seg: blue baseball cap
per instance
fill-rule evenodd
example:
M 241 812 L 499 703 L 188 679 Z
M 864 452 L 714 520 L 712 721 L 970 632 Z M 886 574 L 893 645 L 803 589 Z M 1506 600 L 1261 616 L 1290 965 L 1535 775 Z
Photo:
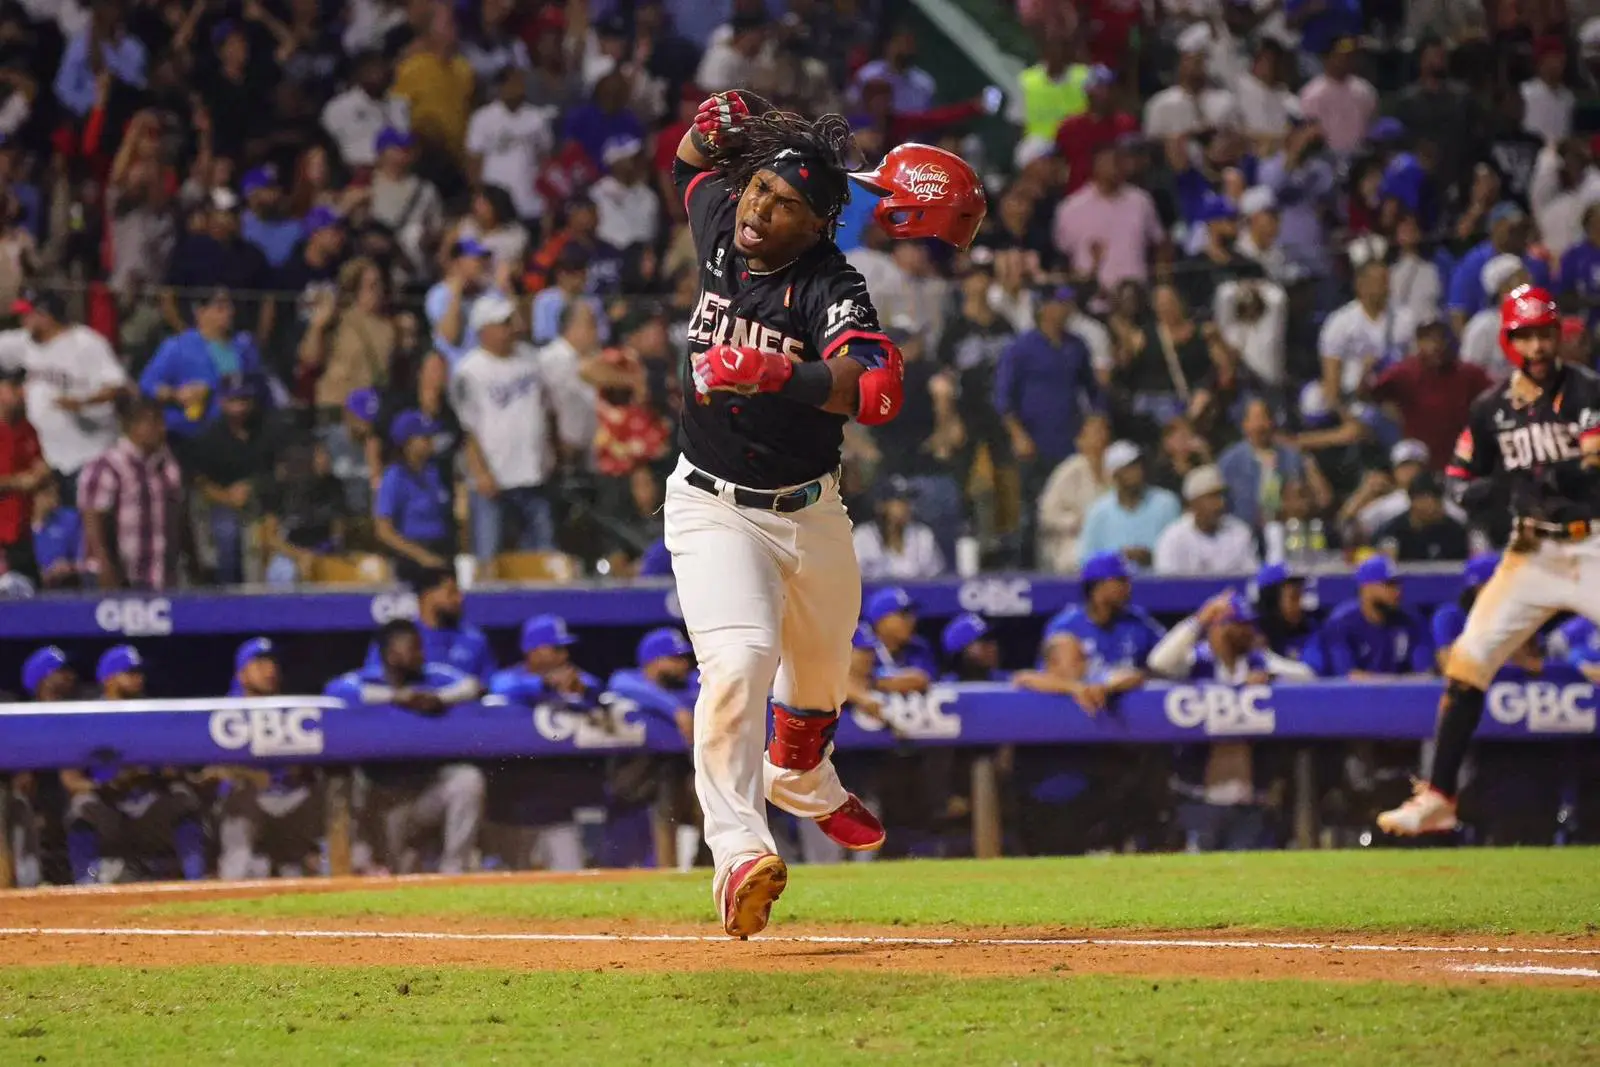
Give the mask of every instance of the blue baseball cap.
M 1257 589 L 1268 588 L 1279 585 L 1295 576 L 1291 574 L 1289 568 L 1284 563 L 1269 563 L 1262 566 L 1253 581 Z
M 637 648 L 637 662 L 641 667 L 653 660 L 664 657 L 687 656 L 692 653 L 692 645 L 678 628 L 668 626 L 655 629 L 647 633 L 641 640 Z
M 1198 207 L 1196 214 L 1196 221 L 1203 223 L 1220 220 L 1236 220 L 1238 216 L 1238 209 L 1231 201 L 1221 195 L 1210 193 L 1205 196 Z
M 886 616 L 900 612 L 914 612 L 917 606 L 915 601 L 903 588 L 892 586 L 877 590 L 866 602 L 863 614 L 869 624 L 875 625 Z
M 276 653 L 274 643 L 268 637 L 255 637 L 245 641 L 237 648 L 234 661 L 235 671 L 238 672 L 251 662 L 257 659 L 276 659 Z
M 345 409 L 361 421 L 370 423 L 376 420 L 380 406 L 380 400 L 377 390 L 371 386 L 354 390 L 348 395 L 345 404 Z
M 570 631 L 565 620 L 560 616 L 553 614 L 542 614 L 531 617 L 524 623 L 521 634 L 521 649 L 525 654 L 535 648 L 553 646 L 569 646 L 577 643 L 577 638 Z
M 1394 582 L 1398 580 L 1393 562 L 1388 555 L 1380 553 L 1368 558 L 1356 568 L 1355 579 L 1358 588 L 1373 584 L 1382 584 Z
M 974 613 L 964 613 L 951 620 L 942 631 L 941 644 L 945 653 L 950 656 L 959 655 L 975 642 L 988 636 L 990 632 L 989 624 L 980 616 Z
M 1100 88 L 1114 84 L 1116 80 L 1116 74 L 1107 65 L 1097 64 L 1090 68 L 1083 84 L 1086 89 Z
M 263 188 L 274 187 L 278 185 L 278 176 L 276 168 L 270 164 L 258 167 L 246 172 L 241 181 L 241 192 L 247 196 L 253 192 Z
M 66 653 L 57 646 L 51 645 L 34 651 L 25 661 L 22 668 L 21 679 L 24 690 L 29 694 L 36 696 L 40 687 L 49 676 L 58 671 L 69 669 L 69 662 Z
M 327 228 L 338 228 L 344 226 L 344 221 L 337 211 L 327 206 L 319 206 L 312 209 L 305 218 L 303 225 L 304 232 L 308 235 Z
M 1398 141 L 1404 138 L 1407 133 L 1406 127 L 1399 119 L 1389 116 L 1377 118 L 1370 126 L 1367 133 L 1367 138 L 1371 141 L 1379 143 Z
M 855 629 L 851 642 L 852 648 L 857 650 L 874 651 L 878 646 L 878 641 L 870 625 L 864 621 L 860 621 Z
M 1465 587 L 1469 589 L 1481 588 L 1493 574 L 1501 562 L 1501 555 L 1496 552 L 1487 552 L 1472 557 L 1465 565 L 1463 573 Z
M 381 153 L 390 148 L 396 148 L 409 149 L 415 144 L 415 137 L 407 131 L 392 127 L 386 127 L 378 133 L 375 142 L 375 151 Z
M 453 257 L 469 256 L 477 258 L 488 258 L 493 254 L 486 246 L 476 239 L 469 237 L 457 240 L 452 247 L 451 252 Z
M 1114 579 L 1128 579 L 1130 574 L 1122 557 L 1117 552 L 1103 552 L 1091 556 L 1083 562 L 1080 572 L 1080 581 L 1090 583 Z
M 1229 612 L 1228 621 L 1253 625 L 1258 622 L 1259 617 L 1255 607 L 1245 595 L 1235 591 L 1229 597 L 1228 602 Z
M 397 446 L 403 446 L 413 437 L 431 437 L 435 430 L 434 423 L 419 411 L 414 409 L 401 412 L 393 421 L 390 432 L 391 441 Z
M 113 676 L 125 673 L 143 673 L 143 664 L 142 657 L 132 645 L 117 645 L 107 650 L 98 661 L 96 669 L 96 681 L 103 685 Z

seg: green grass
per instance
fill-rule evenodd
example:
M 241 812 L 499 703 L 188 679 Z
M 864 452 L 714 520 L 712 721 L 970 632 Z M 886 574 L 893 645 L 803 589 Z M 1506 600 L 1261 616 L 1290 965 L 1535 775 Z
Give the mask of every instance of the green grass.
M 60 967 L 0 970 L 0 1063 L 452 1064 L 501 1063 L 874 1063 L 915 1061 L 920 1064 L 1091 1063 L 1450 1065 L 1465 1063 L 1572 1064 L 1600 1062 L 1600 1017 L 1592 992 L 1505 987 L 1180 981 L 1085 977 L 1009 981 L 839 973 L 788 976 L 737 974 L 651 975 L 404 969 L 195 968 L 143 970 Z
M 1373 932 L 1600 933 L 1600 849 L 1488 850 L 1429 850 L 1118 856 L 1101 858 L 877 863 L 796 869 L 775 917 L 779 932 L 784 922 L 926 926 L 950 924 L 991 927 L 1279 930 Z M 617 919 L 703 923 L 711 920 L 707 875 L 611 880 L 384 889 L 158 905 L 147 911 L 259 917 L 451 916 L 530 923 L 546 920 Z

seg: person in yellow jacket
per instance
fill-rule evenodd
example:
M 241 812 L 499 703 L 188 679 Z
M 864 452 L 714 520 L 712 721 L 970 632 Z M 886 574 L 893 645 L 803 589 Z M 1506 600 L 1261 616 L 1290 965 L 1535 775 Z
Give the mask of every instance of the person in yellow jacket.
M 431 151 L 448 153 L 455 161 L 463 160 L 465 136 L 471 112 L 474 88 L 474 71 L 460 52 L 454 13 L 445 5 L 439 5 L 434 12 L 428 30 L 415 50 L 400 61 L 396 69 L 393 92 L 409 101 L 412 133 Z
M 1023 124 L 1024 142 L 1037 140 L 1053 145 L 1059 125 L 1068 118 L 1085 112 L 1088 107 L 1086 84 L 1091 68 L 1083 63 L 1069 62 L 1069 47 L 1065 41 L 1047 38 L 1041 45 L 1039 62 L 1025 69 L 1019 78 L 1024 113 Z

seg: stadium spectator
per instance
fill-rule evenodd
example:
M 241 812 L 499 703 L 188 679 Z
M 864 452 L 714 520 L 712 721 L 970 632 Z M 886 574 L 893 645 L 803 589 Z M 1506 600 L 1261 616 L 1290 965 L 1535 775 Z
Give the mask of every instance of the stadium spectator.
M 129 389 L 128 375 L 103 337 L 89 328 L 71 323 L 61 298 L 53 293 L 26 293 L 11 307 L 24 326 L 16 337 L 16 361 L 7 366 L 24 370 L 27 380 L 25 395 L 27 420 L 37 432 L 44 457 L 54 471 L 66 480 L 65 496 L 76 499 L 76 480 L 83 466 L 117 440 L 117 420 L 113 402 Z
M 1151 193 L 1125 181 L 1119 155 L 1123 150 L 1105 146 L 1092 154 L 1089 183 L 1061 201 L 1055 211 L 1052 230 L 1054 248 L 1069 259 L 1073 276 L 1093 280 L 1107 293 L 1127 279 L 1145 283 L 1150 275 L 1150 253 L 1154 249 L 1161 258 L 1167 256 L 1166 238 Z
M 496 272 L 507 271 L 514 276 L 526 259 L 528 247 L 528 231 L 518 219 L 509 194 L 499 186 L 486 184 L 478 187 L 473 193 L 468 214 L 457 223 L 452 241 L 467 238 L 477 240 L 490 250 Z
M 119 5 L 108 3 L 97 3 L 92 6 L 88 23 L 69 39 L 57 70 L 54 85 L 56 99 L 64 109 L 80 119 L 87 115 L 94 103 L 97 79 L 103 70 L 128 90 L 143 90 L 146 83 L 147 52 L 144 43 L 129 31 Z
M 468 177 L 480 185 L 499 186 L 509 194 L 517 217 L 526 225 L 535 226 L 545 214 L 545 204 L 536 187 L 539 169 L 553 148 L 552 109 L 534 106 L 527 99 L 525 75 L 519 65 L 506 68 L 496 82 L 494 99 L 473 113 L 467 133 Z
M 987 621 L 976 613 L 964 613 L 951 620 L 941 632 L 941 642 L 948 668 L 941 680 L 951 682 L 1005 682 L 1011 679 L 1011 673 L 1001 669 L 999 646 Z
M 452 369 L 476 344 L 476 336 L 471 324 L 472 309 L 477 301 L 488 295 L 499 295 L 492 273 L 492 257 L 488 249 L 477 240 L 457 240 L 450 249 L 448 265 L 443 278 L 428 290 L 424 306 L 433 335 L 433 349 L 445 358 Z
M 590 320 L 600 330 L 599 341 L 609 340 L 609 321 L 600 298 L 585 292 L 588 282 L 589 261 L 580 248 L 573 246 L 564 248 L 552 267 L 550 284 L 535 295 L 531 304 L 531 338 L 536 345 L 548 345 L 558 339 L 567 306 L 575 302 L 587 304 L 592 312 Z
M 914 29 L 902 24 L 891 29 L 882 50 L 882 56 L 863 65 L 855 74 L 854 86 L 858 96 L 864 86 L 879 79 L 888 81 L 892 88 L 894 109 L 899 112 L 919 112 L 928 110 L 933 104 L 937 89 L 934 77 L 914 63 L 917 57 L 917 39 Z M 703 76 L 698 79 L 707 90 L 717 91 L 720 87 L 710 84 Z
M 1354 531 L 1361 540 L 1370 540 L 1387 523 L 1405 513 L 1410 507 L 1409 489 L 1413 480 L 1430 468 L 1430 452 L 1427 445 L 1418 440 L 1408 439 L 1399 442 L 1392 447 L 1389 454 L 1392 481 L 1381 476 L 1383 472 L 1372 472 L 1355 494 L 1347 499 L 1341 510 L 1341 519 L 1354 518 Z M 1445 504 L 1446 515 L 1459 523 L 1465 523 L 1469 517 L 1453 501 Z M 1453 451 L 1454 441 L 1448 448 Z
M 1321 382 L 1324 395 L 1329 398 L 1350 398 L 1368 382 L 1370 376 L 1380 374 L 1410 351 L 1415 341 L 1416 323 L 1408 309 L 1395 305 L 1390 296 L 1389 267 L 1380 259 L 1373 259 L 1358 267 L 1355 276 L 1355 298 L 1330 315 L 1322 326 L 1317 345 L 1322 369 Z
M 1225 449 L 1218 457 L 1217 466 L 1227 486 L 1229 511 L 1251 527 L 1257 527 L 1276 518 L 1285 488 L 1288 484 L 1301 482 L 1305 476 L 1303 459 L 1298 451 L 1279 442 L 1276 422 L 1267 400 L 1255 397 L 1244 405 L 1241 423 L 1242 438 Z
M 1320 661 L 1320 651 L 1307 651 L 1316 639 L 1320 621 L 1314 611 L 1308 609 L 1307 579 L 1292 571 L 1284 563 L 1268 563 L 1257 572 L 1253 584 L 1261 631 L 1266 647 L 1278 656 L 1301 662 Z
M 1146 136 L 1161 142 L 1235 124 L 1238 114 L 1238 102 L 1231 91 L 1208 84 L 1208 53 L 1213 41 L 1209 26 L 1197 23 L 1186 28 L 1178 36 L 1176 42 L 1179 57 L 1173 85 L 1155 94 L 1146 102 L 1143 119 L 1143 130 Z
M 193 572 L 197 570 L 184 489 L 178 464 L 166 443 L 167 433 L 162 411 L 153 401 L 141 399 L 130 402 L 123 417 L 123 436 L 85 466 L 78 481 L 77 500 L 84 527 L 86 554 L 101 589 L 129 588 L 158 591 L 176 586 L 178 559 L 185 559 Z
M 330 421 L 356 391 L 370 389 L 388 380 L 397 342 L 397 331 L 387 303 L 387 286 L 382 270 L 370 259 L 361 256 L 344 263 L 338 272 L 337 289 L 321 289 L 315 294 L 306 328 L 299 343 L 297 374 L 314 379 L 313 402 Z
M 1212 350 L 1235 353 L 1244 372 L 1265 387 L 1281 387 L 1285 382 L 1285 338 L 1288 298 L 1283 288 L 1274 282 L 1263 279 L 1227 280 L 1217 287 L 1214 299 L 1215 321 L 1221 343 Z M 1257 217 L 1276 217 L 1263 211 Z
M 894 475 L 879 483 L 877 494 L 876 518 L 856 526 L 853 533 L 856 554 L 864 581 L 887 580 L 900 581 L 935 578 L 945 572 L 946 560 L 931 528 L 917 520 L 913 500 L 916 494 L 906 477 Z
M 424 32 L 413 49 L 396 65 L 393 93 L 409 102 L 411 129 L 421 143 L 425 152 L 437 157 L 437 165 L 442 167 L 461 163 L 475 82 L 472 67 L 461 54 L 455 13 L 449 6 L 439 6 L 432 9 Z
M 263 372 L 260 355 L 250 334 L 233 332 L 235 307 L 231 293 L 218 287 L 194 307 L 194 327 L 166 340 L 159 348 L 140 376 L 139 387 L 144 396 L 160 406 L 168 433 L 174 438 L 175 447 L 186 452 L 188 443 L 209 423 L 221 415 L 220 384 L 226 379 L 257 376 Z
M 389 127 L 379 131 L 375 140 L 376 163 L 371 177 L 369 207 L 371 219 L 388 228 L 402 253 L 405 276 L 408 280 L 433 276 L 429 262 L 431 250 L 443 229 L 444 220 L 440 193 L 433 182 L 415 172 L 416 139 L 408 130 Z
M 1175 814 L 1191 851 L 1248 850 L 1267 845 L 1265 770 L 1256 760 L 1257 750 L 1245 742 L 1221 742 L 1203 746 L 1185 746 L 1177 755 L 1173 786 L 1181 801 Z M 1308 681 L 1316 676 L 1307 666 L 1260 648 L 1257 610 L 1238 592 L 1225 592 L 1212 598 L 1198 611 L 1173 627 L 1151 650 L 1147 663 L 1152 674 L 1172 680 L 1207 680 L 1233 685 L 1267 685 L 1274 677 Z
M 1222 339 L 1214 323 L 1198 324 L 1174 287 L 1165 284 L 1156 286 L 1151 295 L 1152 317 L 1119 334 L 1120 345 L 1110 383 L 1118 424 L 1136 425 L 1147 439 L 1149 431 L 1188 411 L 1196 386 L 1212 371 L 1212 351 Z
M 551 272 L 558 262 L 582 256 L 589 263 L 585 291 L 600 296 L 616 295 L 622 281 L 622 258 L 619 252 L 597 239 L 598 213 L 594 202 L 586 187 L 570 195 L 562 209 L 560 228 L 530 257 L 525 283 L 527 291 L 538 291 L 551 282 Z
M 1424 470 L 1411 479 L 1406 491 L 1409 503 L 1407 511 L 1388 520 L 1375 531 L 1372 541 L 1376 547 L 1401 562 L 1424 562 L 1465 560 L 1469 550 L 1467 529 L 1444 511 L 1443 487 L 1439 476 Z
M 890 586 L 878 590 L 868 597 L 863 607 L 863 618 L 871 628 L 876 641 L 874 676 L 874 690 L 885 693 L 919 693 L 927 690 L 938 675 L 937 658 L 931 646 L 916 633 L 917 603 L 902 587 Z
M 413 578 L 422 570 L 443 567 L 454 554 L 455 537 L 451 509 L 451 494 L 435 461 L 433 437 L 439 427 L 422 413 L 413 409 L 396 415 L 390 429 L 390 439 L 400 458 L 386 467 L 374 500 L 375 532 L 378 542 L 388 550 L 402 580 Z
M 1086 714 L 1096 715 L 1114 698 L 1143 684 L 1145 661 L 1165 630 L 1140 608 L 1131 605 L 1131 572 L 1117 553 L 1105 552 L 1085 557 L 1079 575 L 1083 589 L 1083 602 L 1063 609 L 1047 622 L 1042 638 L 1038 669 L 1017 672 L 1012 681 L 1023 690 L 1070 695 Z
M 35 583 L 39 582 L 40 574 L 33 543 L 31 518 L 35 491 L 55 479 L 44 459 L 38 435 L 25 416 L 22 390 L 23 371 L 19 368 L 0 370 L 0 563 L 5 571 L 18 573 Z
M 392 873 L 413 873 L 420 865 L 416 843 L 425 836 L 439 838 L 438 872 L 457 875 L 469 869 L 482 819 L 486 786 L 483 772 L 471 764 L 376 763 L 361 769 L 370 786 L 366 796 L 365 821 L 376 830 L 383 868 Z M 328 684 L 325 693 L 354 705 L 386 705 L 428 717 L 446 715 L 452 706 L 475 699 L 483 689 L 476 679 L 446 664 L 426 662 L 417 623 L 396 619 L 380 627 L 374 639 L 380 662 L 340 676 Z
M 1458 331 L 1463 330 L 1468 319 L 1486 306 L 1490 295 L 1484 288 L 1484 268 L 1495 256 L 1510 255 L 1522 259 L 1533 283 L 1543 286 L 1550 285 L 1549 270 L 1543 262 L 1526 254 L 1529 241 L 1528 219 L 1522 208 L 1510 201 L 1502 201 L 1487 212 L 1488 236 L 1461 256 L 1452 272 L 1446 292 L 1446 306 Z
M 593 186 L 592 193 L 598 216 L 596 235 L 601 242 L 625 254 L 637 246 L 654 246 L 660 237 L 660 204 L 648 180 L 648 168 L 642 140 L 623 136 L 607 142 L 602 151 L 602 161 L 608 173 Z
M 1529 282 L 1530 276 L 1519 257 L 1507 253 L 1493 257 L 1485 263 L 1480 275 L 1483 289 L 1489 301 L 1469 318 L 1462 332 L 1459 357 L 1462 362 L 1480 368 L 1490 379 L 1503 380 L 1512 370 L 1499 345 L 1499 305 L 1512 290 Z
M 1418 39 L 1414 53 L 1417 65 L 1417 79 L 1401 90 L 1393 106 L 1393 114 L 1408 131 L 1428 131 L 1437 149 L 1439 174 L 1459 175 L 1470 163 L 1486 119 L 1481 102 L 1459 82 L 1450 77 L 1450 50 L 1446 40 L 1437 35 Z
M 1227 486 L 1217 466 L 1208 465 L 1191 470 L 1184 479 L 1182 492 L 1187 512 L 1166 528 L 1156 541 L 1153 554 L 1153 570 L 1159 574 L 1240 574 L 1254 571 L 1260 564 L 1256 550 L 1254 532 L 1248 524 L 1227 513 Z
M 1287 87 L 1286 77 L 1292 58 L 1281 42 L 1270 36 L 1262 35 L 1256 43 L 1249 69 L 1241 73 L 1232 86 L 1238 102 L 1239 129 L 1250 141 L 1257 155 L 1268 156 L 1281 145 L 1290 127 L 1290 115 L 1299 113 L 1299 105 L 1295 96 Z
M 1148 483 L 1181 496 L 1183 480 L 1193 470 L 1212 462 L 1211 450 L 1205 440 L 1198 435 L 1189 419 L 1181 414 L 1169 419 L 1160 429 L 1160 448 L 1149 460 L 1144 472 Z
M 1407 309 L 1418 323 L 1425 323 L 1440 317 L 1443 283 L 1439 267 L 1432 257 L 1432 250 L 1425 246 L 1422 225 L 1414 211 L 1402 211 L 1395 223 L 1395 250 L 1390 272 L 1390 300 L 1394 307 Z
M 1409 610 L 1401 606 L 1401 582 L 1388 555 L 1377 554 L 1360 563 L 1355 573 L 1357 596 L 1334 607 L 1320 630 L 1315 647 L 1320 654 L 1319 675 L 1362 681 L 1431 671 L 1434 656 L 1424 626 Z
M 360 489 L 361 507 L 352 506 L 345 483 L 337 476 L 330 451 L 325 445 L 295 442 L 275 455 L 271 475 L 261 489 L 259 541 L 267 556 L 264 578 L 269 585 L 291 586 L 314 575 L 320 558 L 338 554 L 345 546 L 349 516 L 370 512 L 365 503 L 368 487 L 365 475 L 357 473 L 352 479 Z
M 354 56 L 349 88 L 329 100 L 321 112 L 320 124 L 331 139 L 344 165 L 359 170 L 370 168 L 378 161 L 378 136 L 385 130 L 408 131 L 410 110 L 407 99 L 391 91 L 391 73 L 388 62 L 379 51 L 366 51 Z
M 1524 107 L 1523 125 L 1526 130 L 1548 144 L 1561 142 L 1572 133 L 1575 98 L 1573 92 L 1564 84 L 1568 60 L 1567 47 L 1564 38 L 1554 35 L 1541 37 L 1534 41 L 1533 54 L 1536 75 L 1520 84 L 1520 93 Z
M 318 300 L 325 294 L 336 294 L 338 277 L 348 254 L 346 220 L 334 209 L 318 205 L 304 219 L 305 238 L 294 250 L 287 261 L 274 277 L 272 289 L 287 307 L 274 314 L 275 321 L 295 322 L 297 334 Z
M 1374 401 L 1395 406 L 1405 438 L 1422 442 L 1437 468 L 1453 449 L 1455 438 L 1465 424 L 1470 403 L 1492 384 L 1490 375 L 1480 367 L 1457 358 L 1449 325 L 1437 318 L 1419 324 L 1413 353 L 1381 373 L 1373 383 L 1369 394 Z
M 159 877 L 169 871 L 159 864 L 151 869 L 152 859 L 174 864 L 183 878 L 194 881 L 206 877 L 207 865 L 199 799 L 190 785 L 176 772 L 146 767 L 113 765 L 82 769 L 63 769 L 60 779 L 69 796 L 66 820 L 68 857 L 75 883 L 82 885 L 118 881 L 141 870 Z M 145 693 L 144 661 L 136 649 L 128 645 L 116 645 L 106 651 L 97 662 L 96 677 L 104 701 L 125 701 L 141 699 Z
M 1326 277 L 1328 260 L 1325 219 L 1332 209 L 1337 187 L 1334 168 L 1322 151 L 1324 134 L 1316 122 L 1303 119 L 1293 122 L 1280 152 L 1261 161 L 1257 182 L 1273 192 L 1280 211 L 1279 244 L 1290 263 L 1306 276 Z
M 1568 251 L 1583 242 L 1586 235 L 1584 219 L 1589 208 L 1600 200 L 1600 170 L 1595 169 L 1589 144 L 1581 138 L 1569 138 L 1556 145 L 1546 145 L 1537 157 L 1530 193 L 1531 208 L 1543 246 L 1553 261 L 1564 266 Z M 1567 284 L 1564 268 L 1559 276 L 1562 285 Z
M 248 171 L 242 179 L 240 188 L 246 207 L 241 219 L 240 231 L 243 238 L 261 252 L 269 267 L 276 271 L 283 268 L 304 234 L 304 220 L 290 216 L 275 166 L 267 165 Z
M 161 298 L 163 315 L 171 331 L 181 335 L 186 325 L 179 303 L 180 294 L 198 323 L 218 294 L 236 294 L 244 305 L 240 326 L 261 339 L 272 335 L 274 310 L 271 301 L 260 301 L 260 295 L 272 287 L 272 271 L 260 250 L 241 236 L 237 196 L 228 188 L 216 188 L 206 192 L 202 226 L 183 232 L 172 252 Z M 223 331 L 234 328 L 231 313 Z
M 220 795 L 216 811 L 218 848 L 217 877 L 223 880 L 272 877 L 299 877 L 316 868 L 325 825 L 325 799 L 319 771 L 304 765 L 288 765 L 208 768 L 203 777 L 218 783 Z M 282 694 L 279 653 L 271 639 L 254 636 L 239 645 L 234 656 L 234 676 L 227 695 L 233 697 L 272 698 Z
M 38 573 L 40 589 L 60 589 L 75 588 L 79 585 L 85 560 L 84 539 L 81 518 L 77 508 L 63 505 L 60 478 L 50 477 L 44 480 L 34 492 L 31 504 L 31 533 L 34 558 Z
M 549 480 L 559 458 L 551 452 L 551 419 L 561 446 L 578 449 L 587 443 L 578 435 L 582 428 L 554 401 L 533 348 L 516 340 L 512 322 L 514 308 L 509 300 L 493 294 L 474 303 L 470 326 L 479 343 L 457 365 L 451 383 L 452 404 L 467 434 L 465 453 L 474 484 L 472 533 L 474 553 L 485 566 L 508 545 L 523 551 L 552 549 L 556 543 Z M 516 529 L 515 539 L 503 535 L 508 525 Z
M 1097 556 L 1116 555 L 1142 567 L 1151 566 L 1153 550 L 1163 531 L 1180 517 L 1182 508 L 1176 495 L 1165 489 L 1147 485 L 1143 455 L 1138 446 L 1125 440 L 1112 443 L 1106 450 L 1103 466 L 1113 488 L 1094 502 L 1086 515 L 1078 548 L 1079 558 L 1085 562 Z
M 228 585 L 245 581 L 245 542 L 248 528 L 259 518 L 261 493 L 271 475 L 277 442 L 269 432 L 257 403 L 258 382 L 241 376 L 229 376 L 220 382 L 217 391 L 221 401 L 221 416 L 201 431 L 195 440 L 189 473 L 194 476 L 192 483 L 206 503 L 218 579 Z
M 1319 124 L 1329 148 L 1339 157 L 1348 158 L 1362 145 L 1376 112 L 1378 95 L 1372 84 L 1354 73 L 1354 63 L 1359 45 L 1355 37 L 1344 37 L 1334 42 L 1324 59 L 1322 71 L 1303 87 L 1299 95 L 1300 110 L 1304 117 Z
M 1056 573 L 1068 573 L 1076 570 L 1080 558 L 1078 542 L 1088 510 L 1110 487 L 1105 461 L 1110 439 L 1110 423 L 1103 414 L 1092 414 L 1086 417 L 1075 441 L 1076 453 L 1055 466 L 1038 497 L 1039 565 Z

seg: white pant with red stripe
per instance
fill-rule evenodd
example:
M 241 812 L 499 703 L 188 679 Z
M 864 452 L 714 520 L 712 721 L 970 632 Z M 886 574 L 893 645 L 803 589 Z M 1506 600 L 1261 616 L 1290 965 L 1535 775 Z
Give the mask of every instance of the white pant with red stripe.
M 834 811 L 849 798 L 829 758 L 807 771 L 780 770 L 764 759 L 768 697 L 798 710 L 837 711 L 845 700 L 853 633 L 861 607 L 860 577 L 852 539 L 852 527 L 833 475 L 825 477 L 818 501 L 790 515 L 742 507 L 733 503 L 734 486 L 719 481 L 716 495 L 686 483 L 692 465 L 682 458 L 666 485 L 664 508 L 665 544 L 671 554 L 681 614 L 701 670 L 701 688 L 694 715 L 695 788 L 704 814 L 704 837 L 715 859 L 714 895 L 738 860 L 777 849 L 766 819 L 765 800 L 797 816 L 814 818 Z

